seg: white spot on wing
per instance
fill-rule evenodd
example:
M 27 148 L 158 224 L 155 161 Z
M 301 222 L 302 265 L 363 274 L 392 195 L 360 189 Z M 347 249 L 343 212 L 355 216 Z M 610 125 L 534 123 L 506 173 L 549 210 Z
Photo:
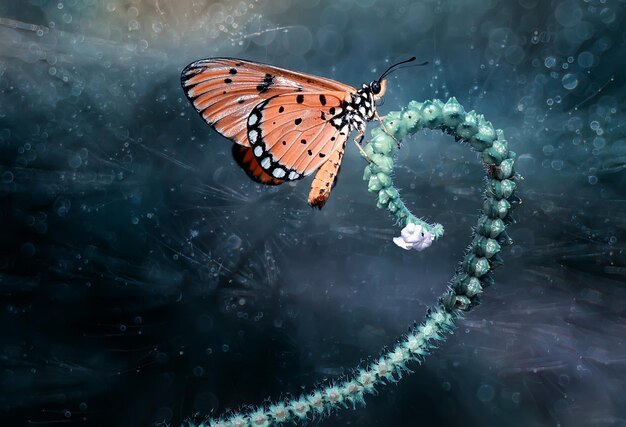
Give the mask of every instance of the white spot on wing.
M 272 173 L 273 176 L 277 178 L 281 178 L 285 176 L 286 173 L 285 170 L 279 167 L 276 167 Z
M 249 116 L 248 120 L 248 124 L 251 126 L 255 124 L 258 120 L 258 115 L 257 117 L 256 113 L 253 113 Z
M 264 169 L 268 169 L 269 168 L 271 163 L 270 158 L 271 157 L 267 157 L 262 160 L 261 165 Z
M 263 153 L 263 148 L 260 146 L 256 146 L 254 150 L 254 154 L 256 157 L 260 157 Z
M 248 132 L 248 136 L 250 141 L 252 144 L 256 144 L 258 136 L 258 132 L 257 131 L 253 129 Z
M 299 178 L 300 175 L 297 173 L 293 171 L 292 170 L 289 174 L 288 178 L 291 180 L 295 180 L 295 179 Z

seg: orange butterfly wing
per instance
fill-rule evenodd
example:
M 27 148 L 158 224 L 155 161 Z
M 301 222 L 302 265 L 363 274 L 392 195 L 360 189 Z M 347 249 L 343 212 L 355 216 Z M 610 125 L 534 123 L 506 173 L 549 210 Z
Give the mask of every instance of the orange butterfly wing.
M 333 92 L 352 93 L 357 90 L 352 87 L 330 79 L 292 71 L 264 64 L 232 58 L 211 58 L 194 62 L 186 67 L 181 74 L 181 83 L 188 98 L 207 123 L 224 136 L 243 146 L 250 146 L 247 136 L 247 119 L 254 107 L 265 100 L 277 95 L 296 92 Z
M 344 92 L 332 92 L 322 93 L 303 92 L 277 95 L 257 105 L 251 112 L 247 120 L 248 137 L 253 153 L 262 169 L 268 174 L 275 178 L 288 181 L 299 179 L 312 173 L 329 160 L 337 150 L 345 144 L 349 134 L 349 128 L 346 112 L 342 108 L 345 96 Z
M 256 182 L 268 185 L 278 185 L 284 182 L 284 181 L 274 178 L 262 169 L 254 155 L 251 148 L 242 146 L 237 144 L 233 144 L 232 149 L 232 154 L 234 159 L 237 163 L 246 173 L 250 178 Z
M 330 195 L 330 193 L 336 184 L 345 148 L 345 140 L 343 145 L 333 152 L 329 160 L 320 167 L 315 176 L 311 185 L 311 189 L 308 198 L 308 202 L 311 207 L 316 207 L 320 209 L 323 207 Z

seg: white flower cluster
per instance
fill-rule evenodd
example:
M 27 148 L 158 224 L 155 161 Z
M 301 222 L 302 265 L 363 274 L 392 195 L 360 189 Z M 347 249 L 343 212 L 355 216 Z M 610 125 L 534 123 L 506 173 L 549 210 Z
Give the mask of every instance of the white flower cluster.
M 420 225 L 410 222 L 401 230 L 401 236 L 393 238 L 393 242 L 398 246 L 406 250 L 414 249 L 420 251 L 430 247 L 434 239 L 434 235 L 426 230 L 425 228 Z

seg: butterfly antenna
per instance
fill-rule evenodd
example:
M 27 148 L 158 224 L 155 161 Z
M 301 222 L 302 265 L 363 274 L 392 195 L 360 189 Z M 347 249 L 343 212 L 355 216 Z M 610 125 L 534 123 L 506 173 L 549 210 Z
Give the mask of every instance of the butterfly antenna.
M 378 80 L 379 81 L 383 80 L 382 79 L 393 71 L 395 71 L 394 68 L 406 63 L 412 62 L 412 61 L 416 60 L 416 56 L 414 56 L 410 58 L 410 59 L 399 62 L 392 65 L 382 74 Z M 426 61 L 419 64 L 415 64 L 414 66 L 423 66 L 428 64 L 430 62 Z

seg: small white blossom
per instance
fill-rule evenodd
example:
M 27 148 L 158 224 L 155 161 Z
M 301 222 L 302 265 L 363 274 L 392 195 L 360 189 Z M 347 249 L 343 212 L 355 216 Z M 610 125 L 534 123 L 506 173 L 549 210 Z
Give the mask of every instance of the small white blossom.
M 393 238 L 393 242 L 398 246 L 406 250 L 414 249 L 420 251 L 430 247 L 434 239 L 434 235 L 426 230 L 425 228 L 419 225 L 410 222 L 401 230 L 401 236 Z

